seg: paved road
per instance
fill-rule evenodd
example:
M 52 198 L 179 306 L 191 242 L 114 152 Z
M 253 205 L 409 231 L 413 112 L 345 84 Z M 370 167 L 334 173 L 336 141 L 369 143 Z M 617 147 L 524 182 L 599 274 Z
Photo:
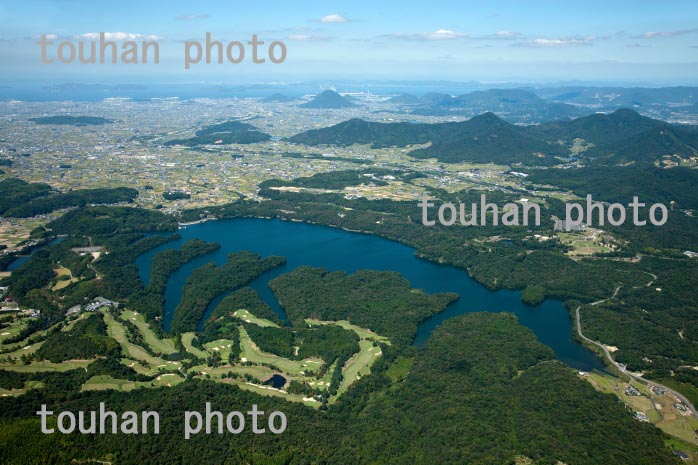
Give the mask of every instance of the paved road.
M 629 371 L 622 365 L 615 361 L 606 346 L 585 336 L 582 331 L 580 312 L 581 306 L 578 306 L 575 311 L 576 315 L 577 330 L 578 334 L 583 340 L 600 348 L 603 352 L 606 358 L 617 370 L 631 378 L 643 384 L 656 386 L 665 389 L 681 401 L 692 413 L 698 419 L 698 412 L 693 404 L 682 394 L 668 387 L 654 381 L 647 380 L 641 376 Z M 615 297 L 620 290 L 620 286 L 618 286 L 611 297 L 591 303 L 590 305 L 595 306 L 600 304 Z M 653 275 L 655 280 L 656 276 Z

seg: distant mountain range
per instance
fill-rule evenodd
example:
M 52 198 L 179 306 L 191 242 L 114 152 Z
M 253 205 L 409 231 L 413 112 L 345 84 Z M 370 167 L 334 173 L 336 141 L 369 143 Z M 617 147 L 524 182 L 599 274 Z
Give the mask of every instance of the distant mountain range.
M 536 89 L 536 93 L 544 99 L 578 105 L 595 106 L 606 109 L 626 107 L 646 107 L 655 105 L 662 106 L 669 104 L 698 104 L 698 88 L 694 87 L 633 88 L 615 87 L 599 87 L 581 86 L 579 87 L 564 87 Z
M 353 107 L 356 105 L 346 98 L 331 90 L 326 90 L 316 96 L 310 101 L 300 105 L 298 107 L 313 109 L 337 109 Z
M 496 113 L 510 121 L 519 122 L 541 122 L 578 117 L 588 113 L 582 109 L 565 103 L 546 101 L 532 91 L 524 89 L 492 89 L 490 90 L 478 91 L 456 96 L 434 92 L 425 94 L 421 98 L 410 94 L 404 94 L 391 98 L 387 102 L 410 107 L 408 111 L 413 114 L 427 116 L 470 116 L 489 111 Z
M 692 128 L 677 126 L 642 116 L 633 110 L 622 109 L 609 114 L 595 114 L 568 121 L 557 121 L 541 125 L 523 126 L 512 125 L 490 112 L 486 113 L 463 122 L 427 124 L 369 122 L 357 118 L 321 129 L 307 131 L 289 138 L 290 142 L 308 145 L 336 145 L 369 144 L 375 148 L 394 146 L 402 147 L 430 142 L 430 146 L 413 150 L 409 155 L 418 158 L 435 158 L 444 162 L 489 162 L 509 164 L 518 163 L 526 165 L 548 165 L 557 164 L 571 156 L 570 148 L 575 139 L 582 139 L 594 147 L 578 156 L 590 164 L 614 165 L 624 163 L 650 164 L 667 155 L 676 155 L 682 158 L 698 156 L 698 131 Z M 436 101 L 436 95 L 430 95 L 429 99 Z

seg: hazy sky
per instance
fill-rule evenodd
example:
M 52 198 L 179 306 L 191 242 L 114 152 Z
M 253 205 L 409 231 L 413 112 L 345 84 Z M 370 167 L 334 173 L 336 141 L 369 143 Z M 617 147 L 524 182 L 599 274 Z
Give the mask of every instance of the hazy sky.
M 183 81 L 208 79 L 229 80 L 245 79 L 266 80 L 330 78 L 363 79 L 429 79 L 511 81 L 543 81 L 576 80 L 698 84 L 698 0 L 579 1 L 375 1 L 356 0 L 339 2 L 307 0 L 287 1 L 155 1 L 4 0 L 0 2 L 0 55 L 3 61 L 0 80 L 28 79 L 100 81 L 109 79 L 166 78 Z M 44 33 L 56 39 L 50 56 L 54 56 L 57 41 L 87 41 L 97 32 L 110 33 L 108 37 L 158 38 L 162 62 L 158 65 L 128 65 L 42 64 L 36 38 Z M 184 41 L 203 40 L 206 31 L 225 43 L 232 40 L 247 41 L 254 33 L 267 43 L 279 39 L 287 45 L 287 60 L 281 64 L 200 64 L 184 70 Z M 261 56 L 266 56 L 266 45 L 260 47 Z

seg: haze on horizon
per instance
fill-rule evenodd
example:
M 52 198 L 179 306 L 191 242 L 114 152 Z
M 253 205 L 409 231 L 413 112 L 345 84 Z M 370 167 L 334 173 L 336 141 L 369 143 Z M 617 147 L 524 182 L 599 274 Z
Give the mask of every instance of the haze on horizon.
M 1 82 L 48 80 L 55 82 L 126 82 L 144 79 L 181 82 L 272 81 L 330 79 L 359 80 L 427 80 L 521 82 L 535 83 L 566 82 L 640 83 L 647 85 L 697 85 L 698 65 L 698 4 L 693 1 L 592 1 L 558 4 L 542 1 L 474 1 L 438 0 L 427 7 L 391 0 L 379 3 L 360 0 L 351 3 L 308 1 L 290 8 L 287 3 L 271 0 L 261 4 L 232 4 L 228 2 L 139 2 L 128 0 L 113 4 L 80 1 L 30 0 L 0 4 L 3 30 L 0 34 Z M 37 40 L 43 33 L 54 40 L 89 41 L 96 32 L 104 32 L 114 40 L 157 40 L 160 45 L 160 65 L 126 65 L 42 64 Z M 202 64 L 186 71 L 182 65 L 185 40 L 203 40 L 206 32 L 224 43 L 232 40 L 247 41 L 256 33 L 264 41 L 281 40 L 288 46 L 288 58 L 282 65 L 224 64 Z

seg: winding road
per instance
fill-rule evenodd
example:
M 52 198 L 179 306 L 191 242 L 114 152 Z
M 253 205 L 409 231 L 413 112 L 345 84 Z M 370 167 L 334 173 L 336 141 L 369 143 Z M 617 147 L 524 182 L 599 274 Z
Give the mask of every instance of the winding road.
M 577 330 L 578 335 L 585 341 L 598 347 L 602 350 L 606 358 L 617 370 L 626 375 L 631 379 L 646 385 L 655 386 L 664 389 L 673 395 L 683 403 L 690 410 L 694 417 L 698 418 L 698 412 L 693 404 L 682 394 L 668 387 L 654 381 L 647 380 L 641 376 L 631 372 L 623 365 L 615 361 L 606 346 L 585 336 L 582 331 L 580 311 L 581 305 L 575 309 Z M 615 288 L 612 296 L 589 304 L 595 306 L 605 302 L 616 297 L 621 287 L 621 285 Z M 647 286 L 651 285 L 656 279 L 656 275 L 652 275 L 654 279 Z

